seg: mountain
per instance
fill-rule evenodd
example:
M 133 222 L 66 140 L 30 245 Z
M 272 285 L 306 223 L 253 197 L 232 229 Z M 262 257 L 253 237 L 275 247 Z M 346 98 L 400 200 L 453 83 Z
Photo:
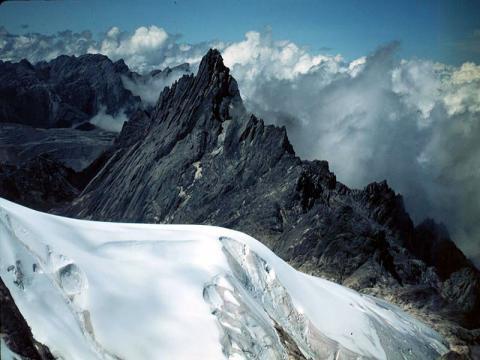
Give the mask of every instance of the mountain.
M 19 124 L 11 123 L 0 123 L 0 164 L 18 165 L 39 156 L 45 155 L 57 161 L 63 165 L 70 168 L 75 171 L 82 171 L 97 159 L 101 154 L 109 149 L 113 144 L 116 134 L 112 132 L 104 131 L 94 127 L 90 129 L 86 130 L 67 128 L 55 128 L 51 129 L 35 128 Z
M 449 343 L 451 349 L 472 356 L 475 345 L 480 345 L 480 276 L 478 271 L 452 242 L 445 228 L 429 219 L 415 227 L 404 208 L 402 198 L 384 182 L 370 184 L 363 189 L 350 189 L 337 180 L 326 161 L 304 161 L 297 157 L 284 129 L 267 124 L 245 110 L 236 81 L 225 66 L 218 51 L 211 50 L 202 60 L 196 75 L 186 75 L 162 91 L 154 107 L 143 104 L 132 111 L 113 145 L 105 149 L 98 159 L 81 171 L 65 170 L 60 158 L 52 159 L 42 153 L 40 163 L 56 164 L 54 172 L 44 165 L 39 170 L 35 159 L 22 163 L 5 172 L 8 184 L 17 186 L 15 191 L 3 191 L 0 171 L 0 195 L 28 206 L 78 218 L 108 221 L 218 225 L 247 233 L 266 245 L 284 260 L 305 273 L 323 277 L 366 294 L 374 295 L 395 303 L 439 331 Z M 140 86 L 147 84 L 149 79 L 130 74 L 128 78 Z M 49 185 L 51 173 L 59 174 L 52 178 L 59 190 L 52 193 Z M 179 68 L 177 73 L 188 72 L 188 68 Z M 152 80 L 161 73 L 148 74 Z M 127 80 L 127 87 L 134 89 Z M 99 75 L 98 81 L 106 80 Z
M 141 100 L 124 87 L 121 76 L 129 76 L 130 71 L 123 61 L 113 62 L 104 55 L 88 54 L 79 57 L 71 56 L 61 56 L 49 62 L 40 62 L 34 65 L 25 60 L 18 63 L 4 62 L 0 61 L 0 122 L 10 122 L 44 128 L 59 127 L 68 127 L 88 120 L 105 107 L 106 114 L 115 115 L 122 109 L 129 114 L 141 105 Z
M 79 57 L 63 55 L 49 62 L 41 62 L 34 65 L 25 60 L 18 63 L 0 62 L 0 196 L 43 210 L 64 205 L 78 195 L 104 158 L 113 144 L 116 134 L 112 130 L 120 129 L 128 114 L 132 115 L 140 109 L 148 110 L 151 106 L 143 97 L 148 94 L 147 100 L 152 100 L 166 86 L 179 76 L 190 71 L 187 64 L 156 71 L 143 75 L 130 71 L 122 60 L 113 62 L 105 56 L 88 54 Z M 158 91 L 146 92 L 153 87 Z M 132 90 L 143 96 L 133 95 Z
M 216 226 L 103 223 L 62 218 L 37 212 L 0 199 L 0 275 L 46 358 L 63 358 L 63 359 L 435 359 L 447 352 L 443 337 L 390 304 L 339 285 L 296 271 L 250 235 Z M 2 346 L 2 360 L 15 356 L 13 351 L 18 348 L 18 342 L 2 337 L 3 345 L 17 344 L 17 348 Z
M 125 124 L 107 163 L 65 213 L 70 216 L 97 220 L 131 222 L 204 224 L 226 227 L 245 232 L 261 241 L 282 258 L 301 271 L 326 278 L 363 292 L 380 296 L 405 307 L 442 332 L 452 344 L 460 346 L 478 342 L 480 331 L 480 277 L 478 271 L 455 246 L 448 236 L 436 236 L 441 232 L 435 222 L 428 222 L 416 228 L 404 208 L 402 199 L 384 182 L 371 184 L 360 190 L 353 190 L 340 183 L 329 169 L 327 161 L 304 161 L 296 156 L 284 128 L 267 125 L 260 119 L 246 112 L 235 80 L 224 65 L 219 51 L 211 50 L 202 60 L 197 75 L 185 76 L 162 92 L 156 105 L 150 113 L 139 111 Z
M 112 147 L 116 134 L 95 128 L 87 130 L 68 128 L 62 128 L 42 129 L 14 123 L 0 123 L 0 196 L 40 210 L 47 210 L 65 205 L 74 199 L 91 179 L 95 173 L 97 165 L 102 160 L 102 154 Z
M 156 95 L 180 74 L 189 72 L 189 67 L 185 64 L 169 69 L 159 70 L 143 75 L 130 71 L 123 61 L 113 62 L 104 55 L 88 55 L 79 56 L 61 56 L 49 62 L 41 62 L 34 65 L 25 60 L 18 63 L 0 62 L 0 196 L 43 210 L 63 206 L 77 196 L 101 164 L 104 157 L 113 144 L 116 134 L 98 127 L 121 128 L 127 114 L 132 114 L 137 110 L 151 107 L 140 96 L 134 95 L 130 89 L 143 94 L 154 85 L 158 88 Z M 156 97 L 153 92 L 150 97 Z
M 77 57 L 62 55 L 48 62 L 43 61 L 33 65 L 26 60 L 15 63 L 0 61 L 0 122 L 18 123 L 39 128 L 69 127 L 89 121 L 97 114 L 110 116 L 120 122 L 136 110 L 149 106 L 149 101 L 155 102 L 159 92 L 182 74 L 190 72 L 188 64 L 183 64 L 175 67 L 152 71 L 151 73 L 143 75 L 130 71 L 122 59 L 113 63 L 108 57 L 98 54 L 88 54 Z M 152 89 L 152 85 L 156 86 L 156 92 L 146 91 Z

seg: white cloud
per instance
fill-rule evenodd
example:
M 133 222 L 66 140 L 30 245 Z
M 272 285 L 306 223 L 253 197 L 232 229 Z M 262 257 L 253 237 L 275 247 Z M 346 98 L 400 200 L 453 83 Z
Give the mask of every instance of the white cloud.
M 130 36 L 123 36 L 118 27 L 114 27 L 108 31 L 106 36 L 100 45 L 100 48 L 91 47 L 88 51 L 97 53 L 98 52 L 113 58 L 129 56 L 135 55 L 144 56 L 144 53 L 161 50 L 168 38 L 168 35 L 164 29 L 153 26 L 147 27 L 141 27 L 135 30 L 134 34 Z
M 101 53 L 115 60 L 122 58 L 128 63 L 134 63 L 137 70 L 142 71 L 148 70 L 151 64 L 151 60 L 160 60 L 168 42 L 169 36 L 164 29 L 152 25 L 149 27 L 138 27 L 133 34 L 122 33 L 119 28 L 115 27 L 111 28 L 106 34 L 105 38 L 99 43 L 92 44 L 88 50 L 91 53 Z
M 437 75 L 435 64 L 429 61 L 412 60 L 410 61 L 402 61 L 392 72 L 392 90 L 397 94 L 403 96 L 403 102 L 412 109 L 420 111 L 423 118 L 418 125 L 427 126 L 430 119 L 430 114 L 439 98 L 441 82 Z
M 74 33 L 70 31 L 63 31 L 53 35 L 46 35 L 35 33 L 20 35 L 15 35 L 8 33 L 6 29 L 0 26 L 0 58 L 5 61 L 18 61 L 25 58 L 32 62 L 37 62 L 43 60 L 50 60 L 62 54 L 75 55 L 85 54 L 90 46 L 95 43 L 90 32 L 86 31 L 79 33 Z
M 164 88 L 170 85 L 184 75 L 190 73 L 189 67 L 178 66 L 172 69 L 167 69 L 152 76 L 148 75 L 140 78 L 132 79 L 126 77 L 122 77 L 123 85 L 135 95 L 141 96 L 142 101 L 149 105 L 155 105 L 159 97 L 159 95 Z
M 11 34 L 4 28 L 0 26 L 0 59 L 7 61 L 18 61 L 24 58 L 33 63 L 43 60 L 50 60 L 61 54 L 72 55 L 79 55 L 87 53 L 101 53 L 108 56 L 113 60 L 123 59 L 132 70 L 142 73 L 161 68 L 170 67 L 187 62 L 193 64 L 199 63 L 202 57 L 211 46 L 222 48 L 223 44 L 219 42 L 200 43 L 193 45 L 178 43 L 178 36 L 168 34 L 162 27 L 152 26 L 138 28 L 133 33 L 123 32 L 118 27 L 114 27 L 109 30 L 99 39 L 95 39 L 89 31 L 78 33 L 63 31 L 53 35 L 46 35 L 35 33 L 20 35 Z
M 480 65 L 477 65 L 471 62 L 463 63 L 460 68 L 454 71 L 452 75 L 452 82 L 457 85 L 459 84 L 470 83 L 476 81 L 480 81 Z
M 221 49 L 225 64 L 231 68 L 232 72 L 242 83 L 241 92 L 247 98 L 251 96 L 257 81 L 264 82 L 272 79 L 283 80 L 292 80 L 296 78 L 300 75 L 305 74 L 321 68 L 328 75 L 342 71 L 348 71 L 343 67 L 346 65 L 340 56 L 319 55 L 311 55 L 306 48 L 300 47 L 293 43 L 288 41 L 277 41 L 273 40 L 272 35 L 269 31 L 262 33 L 251 31 L 245 34 L 245 40 L 239 42 L 226 45 L 225 48 Z
M 123 126 L 124 122 L 128 120 L 126 115 L 122 109 L 115 117 L 106 113 L 106 108 L 102 107 L 98 113 L 94 117 L 90 119 L 90 123 L 91 123 L 104 130 L 114 132 L 120 132 Z
M 450 116 L 467 112 L 472 113 L 480 113 L 480 66 L 470 62 L 466 62 L 459 69 L 453 69 L 448 76 L 448 80 L 444 82 L 445 95 L 443 100 Z

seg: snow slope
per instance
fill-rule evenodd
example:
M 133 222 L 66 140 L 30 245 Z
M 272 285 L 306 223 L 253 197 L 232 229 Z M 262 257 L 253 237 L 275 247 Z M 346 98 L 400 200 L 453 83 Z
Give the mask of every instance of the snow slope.
M 242 233 L 218 227 L 187 225 L 161 225 L 108 223 L 76 220 L 44 214 L 0 199 L 0 275 L 29 325 L 36 340 L 48 346 L 53 354 L 64 359 L 257 359 L 318 358 L 354 359 L 361 358 L 398 359 L 435 358 L 446 351 L 442 338 L 435 332 L 391 305 L 327 281 L 297 272 L 258 241 Z

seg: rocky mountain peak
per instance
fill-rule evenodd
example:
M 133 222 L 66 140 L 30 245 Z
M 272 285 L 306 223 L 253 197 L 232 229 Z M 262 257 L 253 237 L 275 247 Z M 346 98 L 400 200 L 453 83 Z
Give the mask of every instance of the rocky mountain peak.
M 185 75 L 170 87 L 165 89 L 161 94 L 155 110 L 154 118 L 158 118 L 167 114 L 172 114 L 173 107 L 180 108 L 192 107 L 196 110 L 196 113 L 210 111 L 213 116 L 217 120 L 224 121 L 231 117 L 230 113 L 235 107 L 237 111 L 244 112 L 243 104 L 240 95 L 236 81 L 230 74 L 229 69 L 223 64 L 223 60 L 218 50 L 210 49 L 202 59 L 196 76 L 190 75 Z M 168 112 L 164 111 L 168 106 Z
M 207 53 L 202 59 L 199 67 L 198 74 L 202 74 L 205 72 L 210 74 L 226 72 L 228 75 L 229 69 L 223 64 L 223 59 L 220 52 L 216 49 L 210 48 Z
M 12 122 L 42 128 L 70 127 L 88 121 L 102 110 L 111 115 L 116 116 L 122 111 L 129 115 L 138 109 L 142 107 L 141 100 L 138 96 L 134 96 L 131 91 L 125 88 L 122 77 L 131 73 L 123 61 L 112 62 L 108 57 L 98 54 L 87 54 L 78 57 L 62 55 L 48 62 L 44 61 L 33 65 L 26 60 L 15 63 L 6 62 L 0 64 L 0 122 Z
M 352 190 L 339 182 L 324 161 L 303 161 L 295 155 L 285 129 L 266 123 L 245 111 L 237 84 L 217 50 L 210 50 L 202 60 L 196 75 L 186 75 L 164 90 L 152 111 L 139 111 L 125 124 L 114 148 L 105 160 L 105 165 L 80 195 L 63 213 L 70 216 L 98 220 L 130 222 L 198 224 L 218 225 L 245 232 L 257 238 L 298 269 L 314 275 L 319 275 L 367 293 L 397 298 L 399 303 L 443 316 L 455 315 L 454 320 L 461 326 L 478 326 L 478 312 L 480 297 L 479 275 L 459 256 L 447 262 L 449 270 L 445 273 L 442 268 L 454 245 L 432 226 L 415 227 L 404 207 L 402 197 L 394 192 L 386 182 L 373 183 L 360 190 Z M 445 331 L 455 337 L 455 328 L 445 322 Z M 475 319 L 473 323 L 465 322 L 467 318 Z
M 0 62 L 0 122 L 15 122 L 47 128 L 73 125 L 85 122 L 105 106 L 107 114 L 115 114 L 123 108 L 129 117 L 114 145 L 78 174 L 49 159 L 43 158 L 30 161 L 21 166 L 0 166 L 0 187 L 12 200 L 39 208 L 66 205 L 55 210 L 58 214 L 108 221 L 218 225 L 245 232 L 257 238 L 298 269 L 307 273 L 321 276 L 364 292 L 386 298 L 416 311 L 454 341 L 470 342 L 478 336 L 478 330 L 469 330 L 480 326 L 480 275 L 454 245 L 445 229 L 429 220 L 415 228 L 404 206 L 402 198 L 385 182 L 373 183 L 360 190 L 350 189 L 337 180 L 325 161 L 302 161 L 295 153 L 284 128 L 267 124 L 244 109 L 237 83 L 224 63 L 219 51 L 212 49 L 203 57 L 196 75 L 186 75 L 162 91 L 155 106 L 144 107 L 140 98 L 125 88 L 122 80 L 126 77 L 133 80 L 166 75 L 176 68 L 141 75 L 131 72 L 122 60 L 113 62 L 103 55 L 63 56 L 51 61 L 36 64 Z M 32 200 L 31 193 L 40 194 Z

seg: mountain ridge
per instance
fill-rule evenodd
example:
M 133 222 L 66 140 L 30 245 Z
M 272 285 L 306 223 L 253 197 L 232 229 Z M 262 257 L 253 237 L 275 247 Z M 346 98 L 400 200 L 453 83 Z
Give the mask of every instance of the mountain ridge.
M 246 111 L 237 84 L 218 51 L 211 49 L 203 59 L 196 75 L 186 75 L 162 91 L 155 106 L 134 108 L 112 146 L 86 169 L 88 185 L 81 183 L 80 195 L 56 208 L 55 213 L 79 218 L 110 221 L 164 223 L 194 223 L 224 226 L 245 232 L 260 240 L 296 268 L 310 274 L 324 277 L 365 293 L 376 295 L 398 304 L 434 327 L 447 337 L 453 348 L 468 352 L 464 347 L 480 343 L 480 276 L 477 269 L 465 257 L 439 225 L 428 221 L 415 226 L 404 207 L 402 197 L 391 189 L 386 182 L 374 182 L 361 189 L 350 189 L 336 179 L 325 160 L 305 161 L 296 156 L 285 129 L 270 125 Z
M 231 76 L 218 51 L 211 49 L 202 60 L 197 75 L 186 75 L 162 92 L 151 114 L 141 113 L 125 124 L 108 162 L 65 213 L 70 216 L 99 220 L 136 222 L 213 224 L 246 232 L 262 241 L 279 255 L 300 270 L 340 282 L 358 290 L 390 298 L 398 297 L 397 303 L 422 309 L 418 315 L 430 323 L 438 321 L 437 315 L 446 322 L 436 326 L 451 336 L 450 340 L 463 344 L 477 341 L 478 330 L 472 334 L 449 321 L 474 329 L 480 327 L 480 277 L 477 270 L 449 239 L 435 237 L 437 225 L 415 227 L 404 207 L 402 198 L 384 182 L 368 184 L 363 190 L 352 190 L 339 182 L 330 170 L 326 161 L 304 161 L 296 156 L 285 129 L 269 125 L 245 111 L 236 82 Z M 453 265 L 441 271 L 442 257 L 449 256 L 445 251 L 456 253 Z M 440 242 L 450 244 L 434 258 L 428 258 L 428 252 Z M 418 242 L 427 243 L 426 247 L 419 246 Z
M 141 100 L 124 87 L 121 76 L 131 76 L 131 72 L 123 61 L 112 62 L 107 56 L 96 54 L 86 54 L 78 57 L 62 55 L 49 62 L 43 61 L 33 65 L 26 60 L 15 63 L 0 61 L 0 122 L 14 122 L 41 128 L 60 127 L 67 127 L 87 121 L 96 114 L 104 107 L 107 114 L 116 115 L 122 110 L 129 114 L 141 105 Z

